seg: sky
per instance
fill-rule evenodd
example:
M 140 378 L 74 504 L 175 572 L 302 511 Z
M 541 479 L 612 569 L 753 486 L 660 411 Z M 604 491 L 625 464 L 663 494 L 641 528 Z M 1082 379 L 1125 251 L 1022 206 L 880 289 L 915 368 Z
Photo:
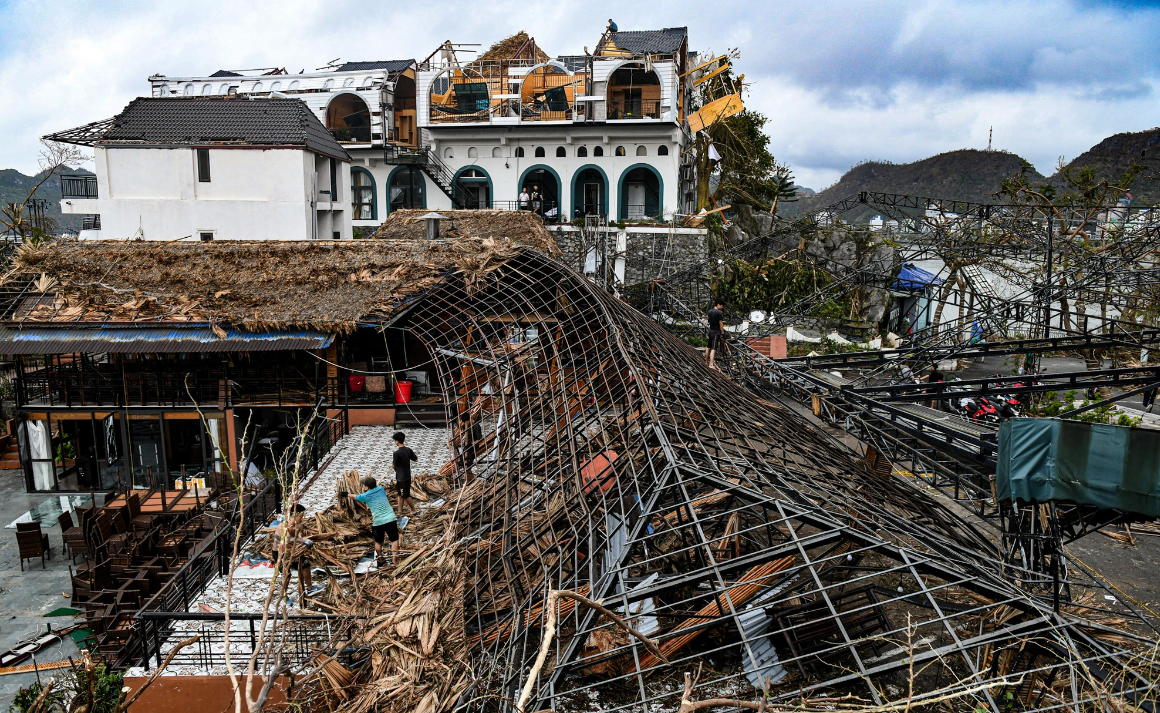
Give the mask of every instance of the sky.
M 719 52 L 738 49 L 737 71 L 745 74 L 747 106 L 765 114 L 772 153 L 792 167 L 800 185 L 822 190 L 855 164 L 869 159 L 903 163 L 959 148 L 985 148 L 993 126 L 994 147 L 1019 154 L 1049 175 L 1061 156 L 1070 159 L 1113 133 L 1146 130 L 1160 124 L 1160 2 L 1021 0 L 997 2 L 737 2 L 733 0 L 625 3 L 596 0 L 386 3 L 347 0 L 258 2 L 84 2 L 0 0 L 0 167 L 35 172 L 40 135 L 113 116 L 134 97 L 149 93 L 149 75 L 198 76 L 221 68 L 284 67 L 295 73 L 323 66 L 331 60 L 423 59 L 444 40 L 487 45 L 522 29 L 550 54 L 577 54 L 594 46 L 610 17 L 624 30 L 688 26 L 691 50 Z

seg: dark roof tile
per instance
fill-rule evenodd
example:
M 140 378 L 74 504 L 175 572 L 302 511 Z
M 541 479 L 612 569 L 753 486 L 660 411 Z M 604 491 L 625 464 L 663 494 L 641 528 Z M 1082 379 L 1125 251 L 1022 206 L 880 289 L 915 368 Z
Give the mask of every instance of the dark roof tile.
M 395 73 L 403 71 L 415 63 L 414 59 L 404 59 L 400 60 L 373 61 L 351 62 L 347 62 L 335 69 L 336 72 L 355 71 L 382 70 L 386 70 L 390 73 Z
M 631 52 L 635 55 L 652 54 L 673 54 L 679 50 L 687 34 L 687 27 L 678 27 L 659 30 L 637 31 L 619 31 L 611 35 L 611 40 L 618 48 Z
M 290 98 L 253 99 L 228 97 L 197 97 L 193 98 L 137 98 L 113 119 L 113 125 L 98 141 L 104 145 L 143 143 L 149 144 L 187 145 L 220 142 L 244 145 L 302 146 L 312 152 L 349 161 L 349 156 L 333 136 L 301 100 Z
M 226 70 L 219 70 L 208 76 L 212 78 L 237 77 L 241 77 L 244 76 L 238 73 Z

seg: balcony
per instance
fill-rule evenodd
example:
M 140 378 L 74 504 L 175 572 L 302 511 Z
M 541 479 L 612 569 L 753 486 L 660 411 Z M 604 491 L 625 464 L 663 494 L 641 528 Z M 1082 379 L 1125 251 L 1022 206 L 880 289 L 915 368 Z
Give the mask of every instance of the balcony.
M 331 128 L 330 131 L 336 140 L 343 143 L 370 143 L 372 139 L 371 127 L 367 126 L 359 127 L 352 127 L 348 126 L 343 128 Z
M 609 99 L 607 105 L 607 120 L 660 119 L 660 100 L 620 99 Z
M 98 193 L 97 180 L 95 176 L 62 175 L 60 178 L 61 182 L 62 199 L 68 199 L 72 198 L 79 199 L 94 199 L 98 198 Z

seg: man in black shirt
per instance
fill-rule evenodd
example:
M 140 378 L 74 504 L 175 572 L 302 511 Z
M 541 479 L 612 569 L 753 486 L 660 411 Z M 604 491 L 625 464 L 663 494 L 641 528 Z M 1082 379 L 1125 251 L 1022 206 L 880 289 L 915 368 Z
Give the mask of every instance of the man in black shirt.
M 414 513 L 416 509 L 410 492 L 411 484 L 411 462 L 417 462 L 417 456 L 410 448 L 405 446 L 405 433 L 397 432 L 392 436 L 398 448 L 393 455 L 393 465 L 396 477 L 396 488 L 400 497 L 400 514 L 407 514 L 404 510 Z
M 723 337 L 723 313 L 724 301 L 718 298 L 714 304 L 714 308 L 708 311 L 708 364 L 710 369 L 716 369 L 715 362 L 715 355 L 719 345 Z

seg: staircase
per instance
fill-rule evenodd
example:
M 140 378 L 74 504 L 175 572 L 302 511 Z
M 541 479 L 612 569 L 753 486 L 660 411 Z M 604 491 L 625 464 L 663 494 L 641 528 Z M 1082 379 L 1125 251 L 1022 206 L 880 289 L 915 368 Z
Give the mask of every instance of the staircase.
M 16 438 L 12 435 L 5 435 L 0 438 L 0 470 L 19 469 L 21 468 L 20 456 Z M 9 429 L 10 431 L 12 422 L 9 422 Z
M 454 174 L 438 157 L 429 147 L 410 148 L 393 145 L 386 145 L 384 154 L 386 163 L 394 165 L 413 165 L 419 167 L 451 200 L 454 208 L 461 210 L 464 206 L 463 196 L 457 196 L 454 187 Z

